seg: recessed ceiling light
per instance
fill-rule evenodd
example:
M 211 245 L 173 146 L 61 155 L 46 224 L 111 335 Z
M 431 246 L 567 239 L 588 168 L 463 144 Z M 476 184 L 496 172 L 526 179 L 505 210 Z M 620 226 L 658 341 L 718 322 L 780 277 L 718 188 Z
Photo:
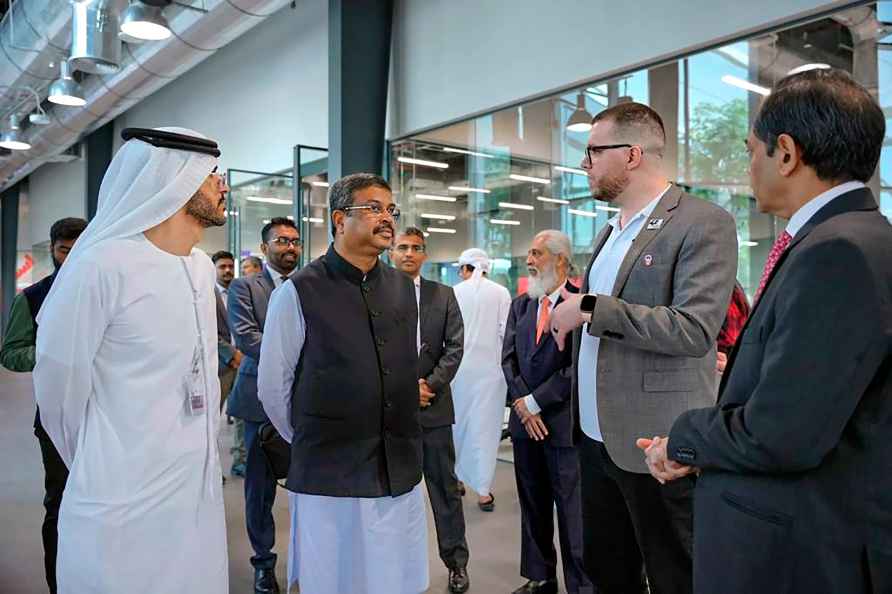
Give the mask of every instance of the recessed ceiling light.
M 600 210 L 608 212 L 620 212 L 619 208 L 602 205 L 597 205 L 594 207 L 598 210 Z
M 587 174 L 584 170 L 580 169 L 563 166 L 559 165 L 555 165 L 553 169 L 563 172 L 571 173 L 584 176 L 587 176 Z
M 456 219 L 456 215 L 447 215 L 428 213 L 423 213 L 419 215 L 422 218 L 437 220 L 452 221 Z
M 409 164 L 432 167 L 441 169 L 445 169 L 449 167 L 448 163 L 439 162 L 405 157 L 398 157 L 398 162 Z
M 499 202 L 499 207 L 509 209 L 515 209 L 531 211 L 534 210 L 534 206 L 514 203 L 508 202 Z
M 447 228 L 427 227 L 427 231 L 431 233 L 454 234 L 457 232 L 456 229 Z
M 550 184 L 551 180 L 544 178 L 514 174 L 510 174 L 508 178 L 518 181 L 523 181 L 542 184 Z
M 469 193 L 478 193 L 489 194 L 491 191 L 487 189 L 470 187 L 454 186 L 449 186 L 448 189 L 452 191 L 458 192 Z
M 731 75 L 724 75 L 721 79 L 724 83 L 755 93 L 765 96 L 769 95 L 771 91 L 769 88 L 755 84 Z
M 461 149 L 450 147 L 444 147 L 443 150 L 445 152 L 465 154 L 475 156 L 486 158 L 493 158 L 494 156 L 489 154 Z
M 568 209 L 568 213 L 572 214 L 592 218 L 594 218 L 598 216 L 597 212 L 586 211 L 574 209 Z
M 311 185 L 319 187 L 328 187 L 331 185 L 327 182 L 323 181 L 315 181 L 311 182 Z
M 246 201 L 253 202 L 273 204 L 280 205 L 291 205 L 293 204 L 292 200 L 267 197 L 262 197 L 250 196 L 245 198 Z
M 492 224 L 517 226 L 521 224 L 520 221 L 513 220 L 497 219 L 491 219 L 488 221 Z
M 832 67 L 828 64 L 824 63 L 808 63 L 794 68 L 787 73 L 789 75 L 797 74 L 803 72 L 816 69 L 828 69 Z
M 428 194 L 415 194 L 415 199 L 420 200 L 437 201 L 453 203 L 457 201 L 457 198 L 453 197 Z
M 559 204 L 566 205 L 570 204 L 570 200 L 559 199 L 542 196 L 537 196 L 537 200 L 542 202 Z

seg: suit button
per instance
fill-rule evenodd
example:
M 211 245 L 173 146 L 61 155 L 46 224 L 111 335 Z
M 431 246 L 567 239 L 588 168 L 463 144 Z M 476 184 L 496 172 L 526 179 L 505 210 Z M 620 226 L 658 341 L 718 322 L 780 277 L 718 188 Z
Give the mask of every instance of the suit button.
M 379 317 L 381 312 L 376 310 L 370 310 L 370 315 L 374 318 Z
M 391 370 L 388 368 L 383 368 L 382 370 L 382 374 L 385 376 L 389 376 L 391 374 Z
M 384 407 L 385 409 L 389 409 L 393 406 L 392 405 L 391 401 L 387 400 L 385 400 L 384 403 Z
M 386 341 L 384 338 L 380 337 L 376 339 L 376 342 L 378 346 L 385 346 L 383 345 L 387 342 Z
M 362 285 L 362 290 L 364 293 L 368 293 L 371 291 L 371 287 L 370 287 L 367 285 Z

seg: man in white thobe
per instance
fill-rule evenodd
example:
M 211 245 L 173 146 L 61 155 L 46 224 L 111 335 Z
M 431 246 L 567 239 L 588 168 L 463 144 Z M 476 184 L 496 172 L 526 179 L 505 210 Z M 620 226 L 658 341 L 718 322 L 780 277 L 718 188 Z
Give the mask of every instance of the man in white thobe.
M 486 278 L 491 262 L 483 249 L 471 248 L 463 252 L 459 257 L 460 273 L 465 280 L 453 288 L 465 325 L 464 357 L 451 385 L 455 409 L 455 423 L 453 427 L 457 461 L 456 472 L 460 480 L 478 493 L 478 505 L 482 511 L 493 511 L 495 499 L 491 491 L 505 411 L 507 392 L 507 384 L 501 368 L 502 345 L 511 304 L 510 294 L 506 288 Z
M 35 391 L 44 426 L 70 471 L 59 518 L 58 587 L 59 594 L 157 594 L 163 592 L 228 593 L 226 534 L 216 434 L 219 419 L 214 285 L 215 269 L 207 255 L 195 248 L 205 228 L 224 224 L 226 183 L 216 172 L 217 144 L 186 128 L 124 129 L 125 142 L 112 161 L 100 188 L 97 214 L 72 250 L 39 314 L 36 346 Z
M 377 175 L 357 173 L 333 183 L 329 195 L 333 243 L 326 254 L 307 265 L 272 293 L 267 313 L 258 374 L 259 397 L 267 415 L 282 437 L 291 443 L 291 463 L 287 480 L 292 518 L 292 538 L 289 565 L 289 586 L 299 579 L 301 591 L 311 594 L 416 594 L 428 588 L 427 528 L 421 482 L 422 448 L 419 403 L 417 328 L 418 310 L 413 282 L 405 274 L 380 262 L 378 256 L 392 244 L 399 215 L 388 183 Z

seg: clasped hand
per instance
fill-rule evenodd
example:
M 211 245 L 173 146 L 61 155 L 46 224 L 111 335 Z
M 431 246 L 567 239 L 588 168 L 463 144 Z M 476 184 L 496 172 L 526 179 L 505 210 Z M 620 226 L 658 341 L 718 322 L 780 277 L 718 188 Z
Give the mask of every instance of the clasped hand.
M 636 446 L 644 452 L 647 466 L 652 476 L 662 484 L 683 477 L 696 471 L 696 467 L 682 465 L 668 458 L 667 447 L 669 437 L 659 437 L 655 436 L 651 439 L 641 438 L 636 441 Z

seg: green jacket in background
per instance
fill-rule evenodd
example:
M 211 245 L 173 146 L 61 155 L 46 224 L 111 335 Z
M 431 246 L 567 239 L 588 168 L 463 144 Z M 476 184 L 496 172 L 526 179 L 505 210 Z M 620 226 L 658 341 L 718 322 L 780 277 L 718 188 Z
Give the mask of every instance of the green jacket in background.
M 24 295 L 20 293 L 15 298 L 11 307 L 8 325 L 0 354 L 0 364 L 11 371 L 22 372 L 32 372 L 35 366 L 36 336 L 35 327 L 28 303 Z

